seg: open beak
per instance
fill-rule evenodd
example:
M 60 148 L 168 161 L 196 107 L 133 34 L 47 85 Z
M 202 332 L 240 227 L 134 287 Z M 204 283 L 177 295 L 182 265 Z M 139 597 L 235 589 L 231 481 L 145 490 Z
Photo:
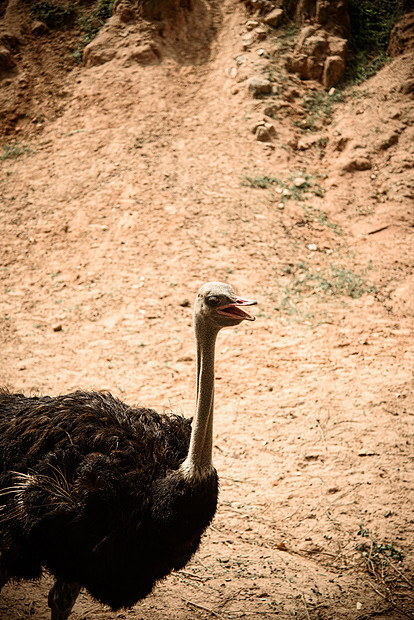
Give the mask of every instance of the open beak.
M 235 318 L 248 320 L 253 321 L 255 320 L 255 317 L 246 312 L 243 307 L 257 304 L 257 300 L 250 300 L 239 298 L 234 302 L 217 308 L 217 312 L 225 316 L 229 316 Z

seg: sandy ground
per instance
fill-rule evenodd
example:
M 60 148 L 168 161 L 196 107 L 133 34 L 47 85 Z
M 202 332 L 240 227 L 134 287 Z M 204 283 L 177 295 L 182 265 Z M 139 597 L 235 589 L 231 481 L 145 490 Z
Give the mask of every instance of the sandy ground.
M 218 344 L 214 457 L 222 487 L 217 515 L 192 563 L 157 586 L 152 595 L 132 609 L 114 614 L 82 593 L 74 608 L 72 619 L 292 618 L 349 620 L 414 618 L 413 413 L 413 143 L 414 99 L 399 88 L 412 75 L 413 55 L 397 58 L 369 82 L 349 92 L 330 114 L 318 107 L 315 133 L 300 127 L 312 114 L 305 105 L 314 88 L 276 70 L 273 124 L 276 132 L 269 144 L 257 141 L 251 130 L 269 102 L 251 98 L 246 79 L 272 69 L 269 59 L 257 51 L 275 44 L 272 38 L 243 51 L 246 15 L 241 4 L 228 0 L 209 17 L 217 28 L 203 49 L 190 47 L 191 32 L 205 22 L 190 25 L 175 48 L 166 46 L 161 60 L 144 67 L 123 53 L 137 43 L 135 26 L 125 27 L 121 51 L 110 62 L 89 68 L 77 67 L 61 77 L 65 104 L 39 124 L 26 117 L 2 142 L 26 147 L 21 157 L 4 156 L 1 162 L 0 253 L 0 299 L 1 383 L 18 392 L 60 394 L 80 388 L 107 389 L 130 403 L 192 415 L 195 365 L 191 306 L 199 285 L 210 280 L 229 281 L 245 296 L 257 299 L 256 322 L 221 333 Z M 1 620 L 48 619 L 47 595 L 49 576 L 39 583 L 7 584 L 0 599 Z M 50 111 L 56 96 L 45 91 L 41 104 Z M 356 170 L 360 157 L 368 158 L 369 169 Z

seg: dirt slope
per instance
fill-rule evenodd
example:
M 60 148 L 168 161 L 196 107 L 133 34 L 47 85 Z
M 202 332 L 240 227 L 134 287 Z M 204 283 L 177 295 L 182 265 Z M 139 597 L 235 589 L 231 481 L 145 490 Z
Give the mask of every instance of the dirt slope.
M 414 101 L 408 85 L 412 79 L 413 53 L 398 57 L 369 82 L 347 94 L 346 99 L 334 105 L 318 88 L 287 75 L 267 54 L 285 42 L 275 33 L 243 50 L 248 14 L 239 2 L 228 0 L 194 16 L 177 42 L 172 28 L 157 58 L 145 66 L 133 60 L 137 46 L 161 44 L 142 23 L 107 27 L 96 45 L 116 51 L 108 63 L 73 69 L 64 80 L 66 103 L 59 116 L 36 128 L 22 121 L 19 133 L 6 136 L 1 166 L 0 249 L 1 261 L 0 332 L 2 356 L 0 382 L 18 391 L 57 394 L 83 387 L 109 390 L 129 402 L 191 414 L 193 406 L 194 354 L 190 304 L 198 287 L 207 280 L 226 280 L 259 301 L 256 322 L 222 334 L 218 345 L 215 438 L 215 462 L 221 476 L 220 508 L 198 554 L 186 569 L 171 576 L 135 609 L 113 614 L 82 593 L 75 606 L 72 618 L 188 619 L 189 618 L 413 619 L 413 352 L 413 139 Z M 48 618 L 47 600 L 48 577 L 38 583 L 5 586 L 0 603 L 0 619 Z M 246 83 L 254 74 L 272 77 L 274 95 L 265 100 L 252 98 Z M 258 142 L 251 130 L 264 119 L 275 127 L 271 142 Z M 212 29 L 204 47 L 190 45 L 191 36 L 208 23 Z M 26 154 L 13 159 L 14 141 Z

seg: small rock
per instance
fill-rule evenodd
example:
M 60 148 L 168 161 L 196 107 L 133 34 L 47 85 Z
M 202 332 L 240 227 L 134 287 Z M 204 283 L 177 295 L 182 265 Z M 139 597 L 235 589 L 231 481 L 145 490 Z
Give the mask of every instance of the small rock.
M 0 34 L 0 45 L 5 47 L 8 49 L 15 49 L 21 42 L 20 38 L 16 34 L 6 30 L 3 30 L 4 23 L 3 22 L 2 27 Z
M 94 39 L 90 44 L 86 46 L 83 53 L 82 64 L 87 67 L 89 67 L 101 65 L 111 61 L 116 55 L 116 50 L 112 48 L 106 48 L 98 43 Z
M 256 135 L 256 139 L 259 141 L 263 142 L 270 141 L 271 139 L 271 135 L 268 128 L 264 125 L 262 125 L 257 128 Z
M 248 90 L 255 98 L 259 98 L 264 95 L 270 94 L 272 91 L 272 87 L 271 82 L 267 79 L 260 77 L 254 76 L 248 80 Z
M 307 63 L 308 59 L 307 55 L 298 52 L 293 55 L 291 54 L 286 54 L 285 59 L 286 69 L 294 73 L 298 73 L 302 77 L 307 80 Z
M 122 22 L 127 23 L 131 22 L 135 20 L 135 14 L 133 10 L 129 7 L 125 6 L 122 6 L 118 12 L 119 17 Z
M 322 78 L 322 83 L 325 89 L 330 89 L 333 85 L 337 83 L 341 77 L 344 71 L 345 67 L 345 58 L 334 54 L 334 56 L 330 56 L 325 60 Z
M 243 37 L 242 41 L 242 45 L 244 50 L 247 50 L 253 44 L 254 38 L 252 33 L 248 33 Z
M 294 185 L 299 188 L 304 186 L 307 185 L 307 181 L 305 178 L 301 177 L 298 177 L 294 179 Z
M 276 103 L 274 102 L 264 108 L 264 115 L 271 117 L 273 117 L 277 114 L 280 109 L 284 107 L 284 105 L 281 101 Z
M 262 40 L 266 38 L 267 34 L 266 28 L 262 27 L 259 27 L 254 30 L 254 31 L 256 38 L 258 41 Z
M 397 143 L 399 139 L 399 133 L 395 131 L 391 131 L 387 133 L 378 141 L 377 146 L 378 150 L 385 150 L 389 148 L 393 145 Z
M 43 22 L 38 20 L 33 22 L 31 29 L 32 33 L 39 36 L 40 35 L 46 34 L 49 30 L 47 25 Z
M 345 160 L 342 166 L 342 171 L 347 172 L 369 170 L 372 168 L 372 163 L 368 157 L 361 156 L 359 157 L 351 157 Z
M 182 300 L 179 305 L 182 307 L 190 307 L 191 305 L 190 301 L 186 298 Z
M 298 41 L 298 46 L 302 46 L 304 41 L 308 38 L 315 34 L 318 30 L 318 26 L 317 25 L 313 25 L 307 24 L 309 25 L 306 25 L 301 29 Z
M 255 9 L 259 9 L 259 10 L 263 8 L 264 1 L 262 0 L 250 0 L 250 3 L 254 10 Z
M 296 137 L 294 136 L 293 136 L 287 140 L 287 146 L 292 149 L 295 150 L 299 149 L 298 148 L 298 141 Z
M 191 362 L 193 361 L 193 357 L 190 355 L 187 355 L 180 357 L 175 361 L 180 362 Z
M 302 47 L 303 51 L 307 57 L 314 57 L 319 60 L 323 58 L 329 48 L 329 44 L 326 36 L 324 32 L 318 32 L 308 37 L 303 40 Z
M 252 30 L 260 25 L 258 21 L 254 20 L 248 20 L 250 21 L 246 22 L 246 26 L 247 30 L 251 31 Z
M 52 329 L 53 329 L 54 332 L 59 332 L 63 330 L 61 329 L 63 329 L 61 324 L 59 323 L 60 324 L 55 324 Z
M 345 58 L 347 51 L 348 44 L 347 40 L 343 38 L 330 35 L 328 38 L 330 54 L 333 56 L 339 56 Z
M 295 88 L 289 88 L 285 90 L 283 94 L 283 98 L 287 101 L 291 102 L 298 98 L 300 96 L 300 92 Z
M 403 83 L 400 88 L 400 92 L 402 92 L 404 94 L 413 94 L 414 92 L 414 79 L 410 79 Z
M 248 56 L 244 55 L 240 55 L 236 57 L 236 64 L 240 66 L 246 63 L 248 59 Z
M 320 453 L 316 452 L 309 452 L 304 455 L 304 459 L 307 461 L 312 461 L 323 460 L 322 456 Z M 310 244 L 310 245 L 315 246 L 313 249 L 317 249 L 315 244 Z M 309 250 L 310 249 L 311 249 L 309 245 Z
M 322 137 L 318 134 L 311 134 L 313 135 L 306 136 L 302 138 L 298 141 L 297 146 L 298 150 L 304 151 L 316 145 L 320 142 L 321 138 Z
M 150 65 L 159 62 L 161 54 L 158 48 L 155 44 L 151 42 L 152 43 L 143 43 L 138 45 L 129 56 L 128 59 L 136 62 L 142 65 Z
M 389 118 L 395 120 L 400 119 L 402 114 L 402 110 L 397 106 L 393 107 L 392 106 L 389 110 Z M 413 82 L 414 84 L 414 79 Z
M 15 65 L 16 64 L 14 60 L 10 51 L 6 48 L 2 46 L 0 46 L 0 71 L 8 71 L 12 69 Z
M 339 492 L 340 490 L 341 489 L 335 486 L 334 487 L 330 487 L 327 489 L 327 493 L 330 494 L 335 494 Z
M 265 121 L 263 120 L 258 120 L 252 125 L 251 130 L 253 134 L 256 134 L 257 130 L 260 126 L 264 126 L 265 125 Z
M 333 142 L 333 146 L 334 150 L 341 152 L 344 150 L 350 139 L 349 137 L 345 136 L 340 136 Z
M 264 22 L 268 25 L 272 27 L 277 27 L 280 23 L 283 17 L 283 10 L 278 8 L 273 10 L 264 17 Z

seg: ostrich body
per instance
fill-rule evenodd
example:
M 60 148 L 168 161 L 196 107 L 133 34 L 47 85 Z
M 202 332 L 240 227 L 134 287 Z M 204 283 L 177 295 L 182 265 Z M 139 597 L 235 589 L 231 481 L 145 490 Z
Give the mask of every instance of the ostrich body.
M 0 393 L 0 587 L 10 580 L 38 579 L 45 568 L 56 578 L 48 597 L 53 620 L 67 620 L 81 586 L 95 598 L 115 610 L 131 606 L 149 594 L 157 580 L 184 566 L 198 548 L 202 535 L 217 511 L 218 477 L 212 463 L 212 434 L 214 391 L 214 353 L 217 334 L 222 327 L 239 325 L 243 320 L 255 320 L 242 307 L 256 302 L 238 298 L 230 285 L 212 282 L 200 288 L 195 302 L 194 321 L 197 355 L 196 405 L 193 423 L 179 415 L 162 415 L 150 409 L 132 408 L 108 393 L 78 391 L 71 394 L 54 397 L 27 397 L 21 394 Z

